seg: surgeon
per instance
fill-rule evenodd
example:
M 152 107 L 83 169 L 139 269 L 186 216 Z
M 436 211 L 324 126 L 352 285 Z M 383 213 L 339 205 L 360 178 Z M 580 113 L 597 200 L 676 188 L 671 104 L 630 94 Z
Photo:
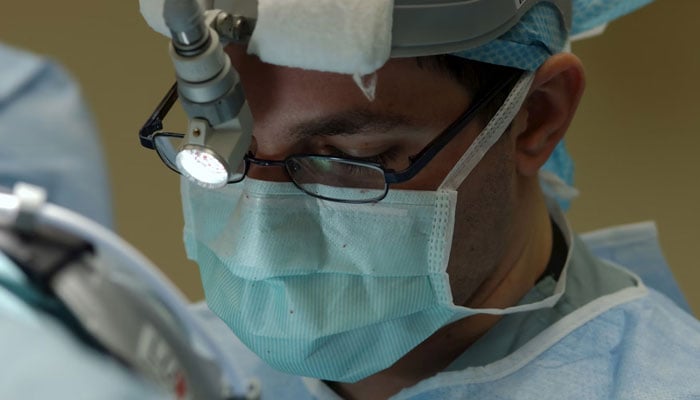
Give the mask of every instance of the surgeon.
M 298 399 L 560 399 L 692 399 L 700 395 L 700 323 L 623 266 L 597 258 L 569 226 L 554 196 L 567 193 L 561 179 L 549 178 L 540 171 L 565 136 L 585 88 L 582 61 L 566 50 L 571 36 L 597 28 L 648 3 L 641 0 L 609 0 L 470 2 L 482 14 L 465 16 L 465 22 L 449 26 L 450 7 L 425 0 L 412 26 L 390 29 L 398 2 L 259 0 L 257 25 L 249 43 L 226 48 L 240 79 L 254 121 L 253 142 L 242 164 L 221 188 L 205 188 L 183 177 L 182 194 L 187 255 L 199 265 L 208 308 L 199 313 L 246 372 L 261 380 L 263 397 Z M 446 35 L 516 18 L 498 37 L 452 45 L 427 49 L 423 55 L 389 57 L 389 49 L 399 47 L 397 32 L 412 32 L 422 39 L 447 26 Z M 140 2 L 148 23 L 159 29 L 158 15 L 149 14 L 149 0 Z M 428 20 L 443 11 L 441 25 Z

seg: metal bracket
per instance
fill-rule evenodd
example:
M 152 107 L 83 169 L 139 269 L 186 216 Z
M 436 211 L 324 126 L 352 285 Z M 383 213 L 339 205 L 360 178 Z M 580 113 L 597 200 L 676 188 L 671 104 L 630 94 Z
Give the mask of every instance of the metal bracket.
M 14 186 L 13 193 L 19 201 L 19 208 L 15 223 L 15 227 L 22 232 L 32 232 L 36 225 L 36 217 L 42 206 L 46 203 L 47 195 L 46 190 L 38 186 L 20 182 Z
M 230 42 L 243 44 L 248 42 L 255 26 L 255 19 L 246 17 L 239 15 L 234 15 L 221 10 L 207 10 L 205 13 L 205 23 L 219 34 L 221 42 Z

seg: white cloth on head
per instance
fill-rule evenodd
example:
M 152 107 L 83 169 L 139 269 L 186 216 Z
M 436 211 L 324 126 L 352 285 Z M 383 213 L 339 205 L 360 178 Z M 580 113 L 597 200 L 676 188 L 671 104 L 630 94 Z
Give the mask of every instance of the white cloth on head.
M 263 61 L 274 64 L 307 69 L 353 74 L 370 74 L 380 67 L 388 60 L 391 49 L 391 26 L 393 11 L 393 0 L 318 0 L 311 2 L 307 0 L 259 0 L 257 24 L 249 45 L 248 51 L 259 56 Z
M 315 70 L 351 74 L 369 74 L 375 71 L 389 59 L 391 48 L 391 35 L 393 11 L 393 0 L 259 0 L 256 26 L 249 44 L 248 51 L 259 56 L 262 60 L 271 64 Z M 163 18 L 163 5 L 166 0 L 140 0 L 140 10 L 149 26 L 157 32 L 169 37 L 170 33 Z M 205 8 L 226 6 L 220 1 L 198 0 Z

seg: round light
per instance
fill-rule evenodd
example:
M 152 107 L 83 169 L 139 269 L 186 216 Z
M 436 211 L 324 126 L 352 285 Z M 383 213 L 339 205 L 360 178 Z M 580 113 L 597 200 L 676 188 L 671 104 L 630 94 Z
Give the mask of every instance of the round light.
M 176 155 L 176 162 L 181 173 L 198 184 L 205 187 L 212 188 L 219 188 L 225 186 L 228 181 L 229 173 L 225 163 L 210 149 L 203 147 L 191 145 L 187 145 Z

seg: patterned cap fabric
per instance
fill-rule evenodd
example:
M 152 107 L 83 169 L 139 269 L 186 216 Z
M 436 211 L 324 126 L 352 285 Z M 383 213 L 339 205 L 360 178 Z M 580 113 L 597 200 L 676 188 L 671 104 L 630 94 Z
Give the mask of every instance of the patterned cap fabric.
M 521 20 L 517 25 L 497 39 L 479 47 L 456 53 L 454 55 L 464 58 L 488 63 L 512 67 L 530 71 L 536 70 L 547 58 L 563 50 L 570 36 L 578 35 L 604 25 L 649 3 L 653 0 L 573 0 L 573 11 L 571 32 L 567 32 L 557 8 L 548 2 L 542 2 L 533 7 Z
M 516 26 L 497 39 L 479 47 L 453 54 L 463 58 L 494 64 L 512 67 L 530 71 L 534 71 L 549 57 L 564 50 L 571 36 L 580 35 L 600 27 L 618 18 L 650 3 L 653 0 L 573 0 L 573 11 L 571 32 L 567 32 L 557 8 L 550 3 L 542 2 L 532 8 Z M 574 163 L 562 140 L 557 146 L 542 170 L 559 177 L 556 184 L 543 180 L 542 185 L 545 194 L 556 199 L 562 209 L 568 210 L 571 201 L 577 192 L 574 188 Z

